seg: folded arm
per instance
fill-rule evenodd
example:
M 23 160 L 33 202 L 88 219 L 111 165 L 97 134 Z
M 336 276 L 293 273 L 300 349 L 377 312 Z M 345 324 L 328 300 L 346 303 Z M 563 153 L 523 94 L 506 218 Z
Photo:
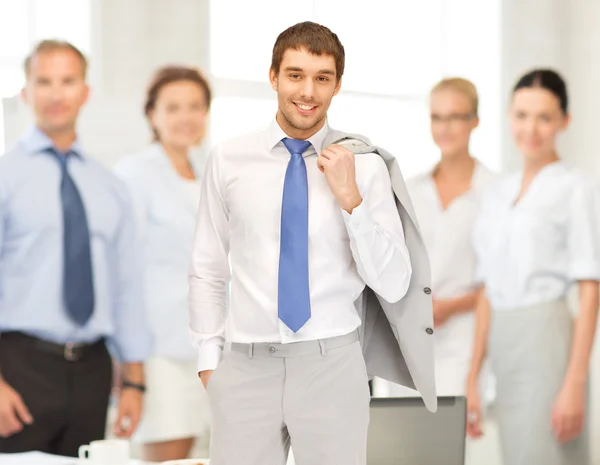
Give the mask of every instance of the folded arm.
M 365 154 L 358 157 L 369 157 L 363 166 L 371 172 L 366 173 L 364 184 L 361 188 L 362 202 L 349 213 L 345 210 L 343 214 L 350 241 L 350 245 L 359 273 L 367 285 L 387 301 L 392 303 L 400 300 L 407 292 L 410 282 L 412 271 L 409 253 L 404 238 L 404 232 L 391 183 L 389 172 L 383 159 L 378 154 Z

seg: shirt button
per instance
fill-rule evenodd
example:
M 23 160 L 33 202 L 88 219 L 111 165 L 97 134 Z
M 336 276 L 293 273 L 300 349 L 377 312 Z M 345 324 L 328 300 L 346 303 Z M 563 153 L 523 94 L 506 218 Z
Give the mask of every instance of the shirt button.
M 424 289 L 424 293 L 428 295 L 431 294 L 431 289 L 429 287 L 425 287 Z
M 427 328 L 426 331 L 426 333 L 430 335 L 433 334 L 433 329 L 431 328 Z
M 273 354 L 274 353 L 276 352 L 276 348 L 272 346 L 270 346 L 268 350 L 269 350 L 269 352 Z

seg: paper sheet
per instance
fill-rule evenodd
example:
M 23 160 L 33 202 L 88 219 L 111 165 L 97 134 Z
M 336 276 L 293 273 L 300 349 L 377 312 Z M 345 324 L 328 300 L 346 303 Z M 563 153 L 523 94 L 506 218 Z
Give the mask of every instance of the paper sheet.
M 0 454 L 0 465 L 76 465 L 81 463 L 79 459 L 68 457 L 63 457 L 55 456 L 39 452 L 25 452 L 27 453 L 7 454 Z

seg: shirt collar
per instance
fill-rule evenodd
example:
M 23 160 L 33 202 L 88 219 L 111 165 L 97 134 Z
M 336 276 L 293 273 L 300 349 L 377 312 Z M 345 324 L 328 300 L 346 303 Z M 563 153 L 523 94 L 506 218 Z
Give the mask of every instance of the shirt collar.
M 275 118 L 274 117 L 268 130 L 268 149 L 271 151 L 277 144 L 281 142 L 283 138 L 289 137 L 283 130 Z M 316 133 L 307 139 L 311 143 L 317 154 L 321 154 L 323 143 L 329 131 L 328 121 L 326 121 L 323 127 Z
M 203 158 L 203 147 L 197 150 L 197 151 L 189 148 L 187 158 L 198 180 L 201 176 L 202 168 L 200 160 L 197 158 Z M 158 157 L 163 162 L 168 164 L 170 170 L 176 171 L 170 162 L 169 157 L 166 152 L 163 145 L 157 141 L 151 144 L 151 148 L 153 152 L 154 157 Z
M 471 182 L 471 186 L 474 187 L 478 185 L 481 180 L 482 174 L 485 169 L 478 159 L 474 158 L 475 164 L 472 176 Z M 437 163 L 427 171 L 421 175 L 418 179 L 423 182 L 429 182 L 433 181 L 436 170 L 438 169 L 439 163 Z
M 27 152 L 34 154 L 41 153 L 51 149 L 53 149 L 59 152 L 54 143 L 38 126 L 33 126 L 28 132 L 20 141 Z M 68 151 L 76 155 L 78 158 L 83 159 L 84 153 L 81 144 L 77 138 Z
M 476 163 L 475 168 L 473 173 L 472 182 L 471 181 L 472 188 L 479 190 L 485 189 L 487 186 L 487 179 L 486 175 L 487 169 L 483 164 L 476 159 Z

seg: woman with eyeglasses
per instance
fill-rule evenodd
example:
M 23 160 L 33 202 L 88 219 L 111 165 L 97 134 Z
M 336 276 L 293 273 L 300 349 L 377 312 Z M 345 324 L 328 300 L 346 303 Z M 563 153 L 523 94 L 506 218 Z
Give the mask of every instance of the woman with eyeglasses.
M 408 181 L 407 185 L 431 261 L 434 308 L 436 372 L 436 386 L 438 395 L 465 395 L 474 329 L 474 310 L 479 284 L 475 278 L 476 260 L 472 244 L 472 232 L 482 191 L 495 176 L 485 166 L 471 155 L 470 146 L 471 133 L 478 127 L 478 94 L 475 86 L 470 81 L 460 78 L 447 78 L 435 85 L 430 94 L 431 134 L 440 151 L 440 160 L 431 170 Z M 394 386 L 390 389 L 392 395 L 411 395 L 406 388 Z
M 468 433 L 475 438 L 482 435 L 480 402 L 476 384 L 484 357 L 489 357 L 496 381 L 495 413 L 497 418 L 504 463 L 508 465 L 588 465 L 588 446 L 585 431 L 589 360 L 595 334 L 599 301 L 600 259 L 600 201 L 597 189 L 584 175 L 559 158 L 556 146 L 556 138 L 566 130 L 570 120 L 566 84 L 553 70 L 538 69 L 524 75 L 514 87 L 510 110 L 512 136 L 523 157 L 523 168 L 517 173 L 506 176 L 486 193 L 475 231 L 475 245 L 485 286 L 477 306 L 476 337 L 468 387 Z M 567 304 L 567 294 L 571 284 L 578 284 L 579 294 L 577 316 L 573 318 Z

